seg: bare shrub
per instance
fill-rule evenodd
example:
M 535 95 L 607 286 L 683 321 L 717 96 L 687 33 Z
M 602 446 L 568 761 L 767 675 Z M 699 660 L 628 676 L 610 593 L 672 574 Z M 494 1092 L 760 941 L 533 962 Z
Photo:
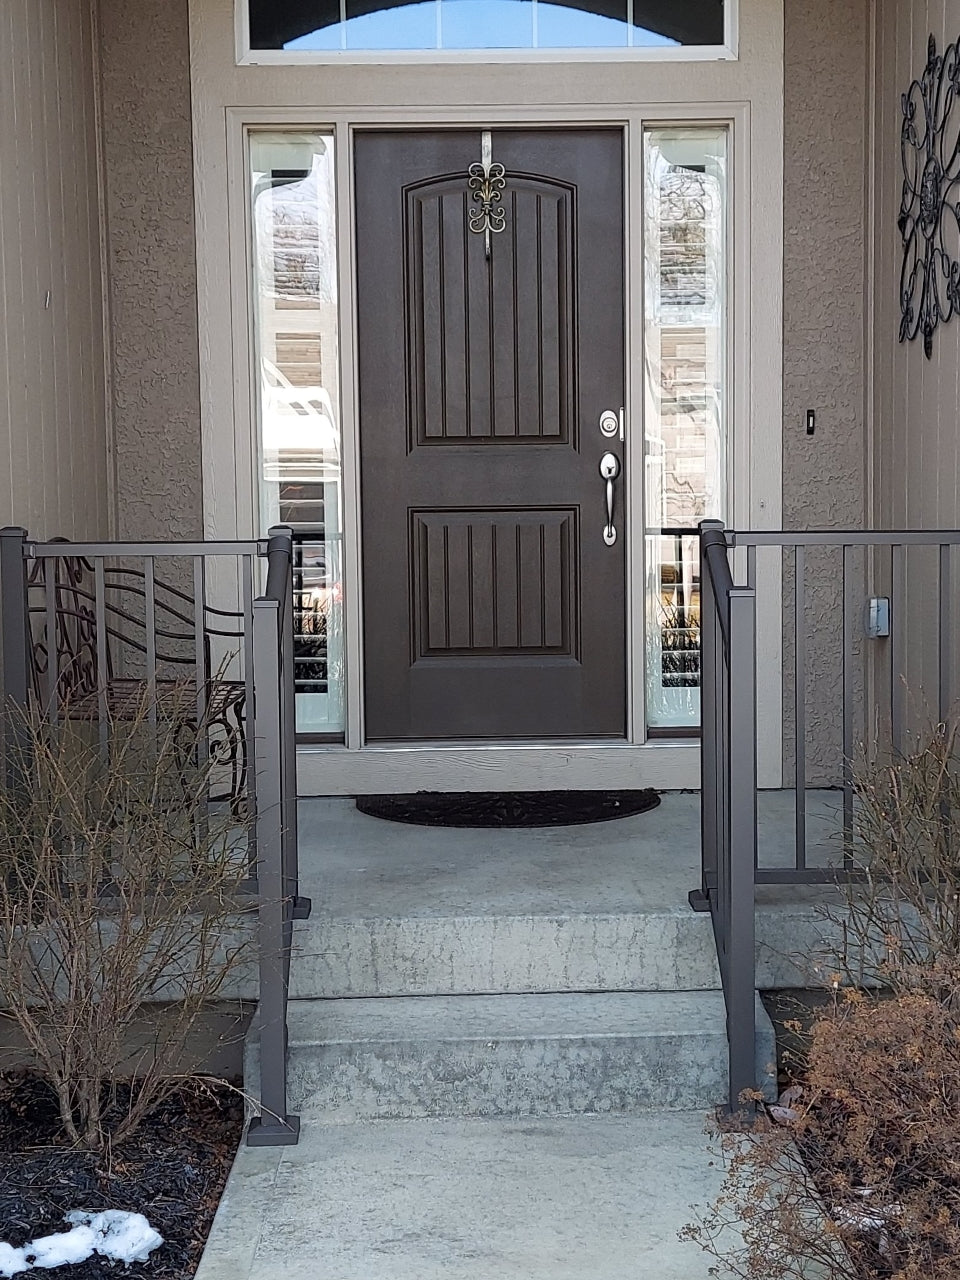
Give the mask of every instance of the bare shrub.
M 874 985 L 900 992 L 942 987 L 944 997 L 952 996 L 960 980 L 960 775 L 956 730 L 938 725 L 906 754 L 879 768 L 860 764 L 856 770 L 856 842 L 853 859 L 863 880 L 850 885 L 838 922 L 842 922 L 849 944 L 838 960 L 846 980 L 854 986 Z
M 216 999 L 245 953 L 247 932 L 237 929 L 238 892 L 245 875 L 245 820 L 223 807 L 212 811 L 207 799 L 218 766 L 207 750 L 208 726 L 189 714 L 189 691 L 166 695 L 152 717 L 146 698 L 107 724 L 103 742 L 94 723 L 66 714 L 53 727 L 39 715 L 7 710 L 13 743 L 0 796 L 0 1006 L 19 1028 L 38 1070 L 55 1090 L 65 1134 L 75 1143 L 100 1151 L 132 1134 L 147 1113 L 179 1086 L 185 1046 L 206 1004 Z M 131 1060 L 131 1029 L 137 1026 L 136 1047 Z
M 706 1215 L 683 1233 L 721 1261 L 727 1274 L 757 1280 L 960 1280 L 960 803 L 955 734 L 940 726 L 906 755 L 879 769 L 858 768 L 855 861 L 862 878 L 850 884 L 840 917 L 846 942 L 833 981 L 833 1005 L 813 1023 L 800 1080 L 776 1123 L 762 1117 L 753 1133 L 723 1136 L 730 1159 L 724 1190 Z
M 902 1280 L 955 1280 L 960 1274 L 960 1024 L 950 1004 L 921 992 L 903 992 L 888 1000 L 849 991 L 813 1027 L 801 1102 L 790 1125 L 765 1124 L 736 1143 L 722 1196 L 705 1219 L 685 1233 L 723 1261 L 731 1274 L 753 1280 L 808 1280 L 814 1276 L 840 1280 L 886 1277 Z M 744 1243 L 730 1248 L 726 1235 L 739 1225 Z

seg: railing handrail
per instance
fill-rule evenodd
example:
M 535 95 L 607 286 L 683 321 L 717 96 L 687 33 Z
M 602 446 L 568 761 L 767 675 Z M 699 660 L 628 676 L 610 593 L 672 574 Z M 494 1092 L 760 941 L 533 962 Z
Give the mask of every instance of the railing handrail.
M 24 538 L 25 558 L 92 558 L 140 556 L 151 557 L 231 556 L 246 555 L 264 556 L 266 552 L 267 540 L 263 539 L 224 541 L 193 541 L 179 542 L 157 541 L 122 541 L 76 542 L 61 540 L 38 541 Z
M 701 575 L 705 567 L 710 576 L 714 602 L 717 607 L 724 643 L 729 649 L 729 633 L 730 597 L 735 587 L 728 559 L 728 540 L 722 523 L 705 521 L 700 525 Z
M 262 598 L 278 602 L 282 607 L 286 607 L 288 597 L 293 564 L 292 541 L 292 532 L 287 526 L 278 526 L 271 529 L 266 544 L 265 556 L 267 563 L 267 576 Z
M 865 546 L 881 546 L 920 545 L 937 546 L 960 545 L 960 529 L 918 530 L 810 530 L 806 531 L 726 530 L 725 536 L 730 547 Z

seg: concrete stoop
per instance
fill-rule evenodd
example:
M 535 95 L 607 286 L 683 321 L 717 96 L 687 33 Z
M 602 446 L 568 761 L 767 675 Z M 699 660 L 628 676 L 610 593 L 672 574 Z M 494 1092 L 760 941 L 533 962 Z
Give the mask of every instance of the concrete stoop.
M 711 919 L 688 908 L 685 891 L 698 881 L 698 797 L 674 794 L 653 813 L 597 826 L 494 831 L 423 828 L 380 821 L 359 813 L 349 800 L 303 801 L 300 820 L 302 883 L 314 902 L 313 916 L 295 925 L 289 1011 L 289 1107 L 309 1124 L 379 1120 L 593 1116 L 708 1109 L 725 1100 L 727 1071 L 726 1020 Z M 812 955 L 811 915 L 804 905 L 785 899 L 758 913 L 758 985 L 797 986 L 795 957 Z M 775 1048 L 771 1022 L 757 1000 L 757 1078 L 773 1089 Z M 256 1022 L 246 1047 L 247 1091 L 259 1092 Z
M 378 1119 L 575 1116 L 708 1109 L 725 1098 L 727 1053 L 724 1001 L 720 991 L 685 992 L 405 997 L 386 999 L 293 1001 L 289 1013 L 289 1107 L 305 1119 L 333 1123 Z M 773 1088 L 774 1030 L 758 999 L 757 1076 Z M 248 1044 L 245 1072 L 250 1092 L 256 1097 L 259 1068 L 255 1033 Z

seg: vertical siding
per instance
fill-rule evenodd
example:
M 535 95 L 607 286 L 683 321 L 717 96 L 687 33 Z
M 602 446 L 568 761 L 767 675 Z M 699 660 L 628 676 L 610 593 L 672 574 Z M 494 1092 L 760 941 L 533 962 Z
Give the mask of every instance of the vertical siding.
M 874 423 L 875 431 L 874 504 L 876 522 L 883 527 L 955 527 L 960 521 L 960 433 L 958 429 L 958 389 L 960 385 L 960 317 L 936 331 L 931 361 L 923 357 L 922 339 L 902 344 L 898 341 L 899 309 L 898 285 L 902 255 L 897 221 L 902 179 L 899 144 L 901 95 L 925 66 L 928 36 L 934 33 L 940 50 L 960 36 L 960 0 L 877 0 L 876 144 L 875 149 L 876 197 L 874 355 Z
M 0 524 L 21 523 L 39 536 L 104 537 L 108 532 L 107 427 L 104 375 L 103 303 L 94 44 L 90 6 L 78 0 L 4 0 L 0 8 L 0 122 L 0 382 Z
M 929 35 L 935 35 L 939 52 L 960 37 L 960 0 L 876 0 L 874 191 L 872 374 L 874 445 L 873 486 L 873 523 L 882 528 L 955 528 L 960 522 L 960 403 L 960 316 L 936 330 L 930 361 L 924 356 L 922 335 L 912 342 L 899 342 L 902 242 L 897 224 L 903 177 L 900 149 L 901 96 L 925 68 Z M 937 719 L 936 589 L 937 574 L 934 554 L 919 551 L 908 554 L 904 608 L 907 635 L 906 708 L 909 726 L 920 732 Z M 884 696 L 890 676 L 885 645 L 875 652 L 877 692 Z M 877 591 L 889 591 L 884 559 L 877 564 Z M 960 257 L 960 240 L 951 246 Z

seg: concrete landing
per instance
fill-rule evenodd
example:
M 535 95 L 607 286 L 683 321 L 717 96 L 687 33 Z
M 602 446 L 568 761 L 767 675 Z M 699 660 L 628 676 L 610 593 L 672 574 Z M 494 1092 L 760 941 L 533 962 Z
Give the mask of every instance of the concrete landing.
M 686 991 L 718 989 L 719 977 L 710 917 L 690 911 L 686 894 L 699 884 L 700 815 L 698 794 L 667 792 L 656 810 L 618 821 L 567 828 L 516 830 L 448 830 L 387 822 L 358 813 L 351 799 L 306 799 L 299 804 L 301 886 L 314 902 L 311 920 L 297 923 L 291 993 L 294 999 L 576 991 Z M 813 985 L 813 967 L 830 951 L 820 905 L 839 898 L 834 889 L 763 885 L 757 892 L 757 983 L 763 990 Z M 792 792 L 762 792 L 758 799 L 761 854 L 764 865 L 785 865 L 791 855 L 794 825 Z M 840 853 L 841 798 L 838 792 L 810 792 L 807 797 L 808 863 L 829 864 Z
M 719 1189 L 723 1171 L 709 1153 L 702 1112 L 629 1117 L 529 1121 L 489 1120 L 384 1121 L 343 1126 L 306 1125 L 297 1148 L 240 1149 L 195 1280 L 490 1280 L 709 1280 L 709 1259 L 692 1244 L 678 1242 L 677 1231 L 694 1216 L 691 1205 L 705 1206 Z

